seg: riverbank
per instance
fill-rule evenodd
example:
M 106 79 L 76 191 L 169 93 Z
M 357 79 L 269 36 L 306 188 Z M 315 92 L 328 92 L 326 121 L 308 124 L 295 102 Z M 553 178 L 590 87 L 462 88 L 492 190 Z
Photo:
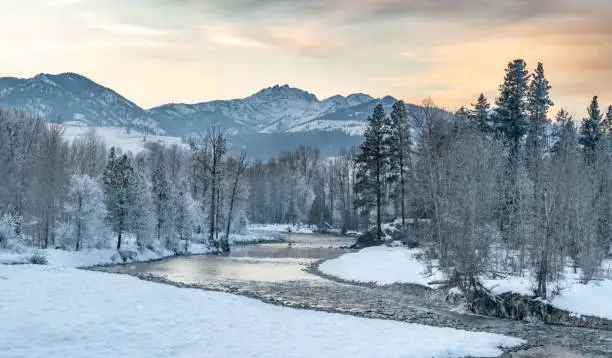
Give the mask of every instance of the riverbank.
M 422 249 L 414 248 L 377 246 L 363 249 L 355 253 L 346 254 L 334 259 L 323 262 L 315 267 L 325 277 L 338 280 L 346 283 L 376 285 L 383 286 L 397 284 L 420 285 L 435 289 L 443 282 L 444 276 L 438 269 L 435 261 L 431 262 L 429 267 L 423 257 Z M 553 307 L 568 312 L 567 316 L 575 317 L 590 316 L 612 320 L 612 307 L 609 303 L 609 299 L 612 295 L 612 279 L 593 280 L 587 284 L 580 283 L 580 274 L 569 267 L 565 271 L 564 278 L 554 285 L 559 292 L 550 302 Z M 517 294 L 527 297 L 533 293 L 534 281 L 527 272 L 524 276 L 510 276 L 495 279 L 481 278 L 483 285 L 493 293 L 497 295 L 510 294 Z M 602 270 L 610 270 L 610 262 L 604 262 Z M 455 293 L 460 289 L 454 288 Z

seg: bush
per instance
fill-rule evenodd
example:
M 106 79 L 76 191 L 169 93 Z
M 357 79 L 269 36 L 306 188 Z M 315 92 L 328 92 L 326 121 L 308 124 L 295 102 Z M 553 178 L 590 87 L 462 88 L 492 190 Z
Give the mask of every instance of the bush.
M 0 248 L 8 248 L 18 240 L 19 236 L 18 232 L 19 224 L 19 219 L 20 218 L 8 215 L 3 215 L 5 216 L 0 217 Z
M 376 236 L 375 230 L 369 230 L 362 234 L 363 235 L 358 236 L 356 244 L 357 248 L 362 248 L 379 245 L 382 244 L 382 241 L 378 240 Z
M 29 260 L 32 264 L 42 265 L 46 265 L 48 264 L 48 260 L 45 252 L 41 250 L 36 250 L 32 255 Z

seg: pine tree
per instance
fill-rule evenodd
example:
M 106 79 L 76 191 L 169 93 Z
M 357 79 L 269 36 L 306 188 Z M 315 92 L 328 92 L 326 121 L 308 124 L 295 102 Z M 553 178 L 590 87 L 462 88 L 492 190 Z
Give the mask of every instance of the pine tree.
M 483 93 L 481 93 L 478 98 L 476 103 L 471 105 L 475 108 L 472 111 L 471 116 L 473 120 L 476 124 L 479 130 L 484 133 L 489 133 L 492 129 L 489 123 L 490 119 L 489 113 L 490 105 Z
M 384 197 L 384 188 L 389 170 L 390 164 L 390 155 L 388 145 L 389 138 L 391 133 L 390 122 L 381 103 L 374 108 L 372 115 L 368 117 L 368 125 L 364 134 L 364 141 L 361 145 L 356 160 L 357 168 L 355 190 L 360 199 L 355 203 L 357 207 L 362 208 L 364 215 L 375 205 L 376 210 L 376 226 L 377 230 L 376 237 L 377 241 L 382 241 L 382 209 Z
M 521 202 L 519 176 L 521 162 L 520 157 L 522 139 L 527 130 L 527 123 L 525 119 L 526 96 L 528 87 L 528 73 L 525 62 L 520 58 L 509 63 L 506 72 L 504 82 L 500 87 L 500 94 L 496 101 L 497 107 L 495 116 L 496 126 L 509 149 L 509 155 L 504 178 L 503 200 L 501 209 L 500 226 L 505 239 L 518 244 L 523 238 L 519 231 L 522 218 L 520 214 Z
M 599 145 L 602 136 L 601 129 L 602 114 L 599 108 L 598 97 L 594 96 L 591 103 L 587 109 L 588 117 L 583 119 L 581 127 L 579 143 L 583 146 L 583 150 L 586 156 L 587 162 L 593 163 L 595 159 L 595 155 Z
M 470 120 L 470 114 L 468 110 L 463 106 L 462 106 L 455 112 L 454 117 L 455 119 L 461 122 L 466 122 Z
M 506 72 L 504 82 L 500 87 L 500 95 L 496 102 L 498 107 L 496 110 L 499 130 L 504 138 L 508 143 L 511 153 L 511 160 L 517 160 L 520 145 L 520 141 L 527 131 L 527 123 L 525 119 L 526 100 L 526 96 L 528 88 L 528 82 L 529 74 L 526 68 L 526 63 L 520 58 L 509 63 Z
M 538 169 L 539 163 L 546 146 L 546 134 L 547 114 L 549 109 L 553 104 L 549 95 L 551 87 L 544 74 L 543 64 L 539 62 L 529 86 L 527 98 L 527 110 L 529 117 L 529 122 L 527 140 L 527 154 L 528 166 L 533 177 Z
M 121 249 L 122 239 L 123 233 L 129 229 L 133 223 L 134 214 L 138 204 L 138 187 L 136 175 L 129 159 L 125 154 L 120 157 L 115 156 L 117 155 L 114 146 L 110 151 L 108 162 L 103 175 L 103 182 L 106 201 L 106 205 L 108 212 L 107 219 L 112 229 L 118 234 L 117 249 Z
M 188 204 L 189 197 L 181 190 L 179 190 L 177 195 L 174 198 L 174 206 L 176 209 L 176 214 L 174 217 L 174 222 L 175 230 L 178 235 L 180 241 L 185 241 L 184 251 L 187 253 L 188 251 L 188 243 L 191 236 L 192 230 Z
M 170 226 L 173 220 L 172 193 L 170 183 L 167 177 L 165 169 L 162 163 L 158 163 L 152 174 L 151 182 L 152 186 L 152 191 L 153 207 L 155 212 L 156 222 L 156 233 L 158 242 L 162 243 L 162 235 L 167 233 L 168 226 Z M 169 243 L 167 239 L 166 245 L 167 247 Z
M 399 178 L 399 192 L 401 212 L 402 226 L 405 226 L 405 192 L 407 172 L 409 168 L 412 143 L 408 118 L 405 103 L 401 100 L 394 103 L 390 117 L 391 131 L 389 139 L 389 149 L 391 156 L 391 165 L 395 176 Z
M 325 198 L 325 194 L 321 185 L 319 187 L 315 192 L 315 197 L 311 206 L 309 213 L 309 224 L 315 225 L 319 228 L 322 228 L 326 225 L 324 224 L 329 222 L 331 218 L 331 213 L 326 204 Z
M 612 106 L 611 104 L 608 108 L 606 115 L 602 122 L 602 132 L 609 136 L 612 136 Z
M 578 143 L 576 130 L 572 116 L 568 112 L 561 108 L 556 115 L 555 120 L 557 125 L 553 134 L 555 138 L 552 150 L 556 157 L 565 157 L 574 151 Z

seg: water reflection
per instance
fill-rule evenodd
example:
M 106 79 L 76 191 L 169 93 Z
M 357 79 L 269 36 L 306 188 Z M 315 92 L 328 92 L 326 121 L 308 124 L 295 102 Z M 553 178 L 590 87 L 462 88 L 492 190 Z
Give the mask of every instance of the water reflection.
M 346 239 L 342 239 L 310 235 L 302 235 L 294 238 L 292 246 L 285 243 L 281 244 L 265 244 L 233 247 L 230 256 L 215 256 L 211 255 L 197 256 L 177 257 L 155 262 L 141 263 L 114 268 L 113 271 L 144 273 L 160 276 L 173 281 L 189 284 L 197 284 L 226 281 L 262 281 L 271 282 L 301 280 L 319 280 L 319 277 L 303 271 L 304 266 L 316 260 L 335 257 L 347 251 L 338 247 L 346 244 Z

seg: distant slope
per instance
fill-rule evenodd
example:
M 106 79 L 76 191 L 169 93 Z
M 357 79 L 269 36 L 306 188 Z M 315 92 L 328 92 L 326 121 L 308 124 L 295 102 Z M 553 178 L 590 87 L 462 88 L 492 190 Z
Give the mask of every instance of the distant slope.
M 353 94 L 346 97 L 338 95 L 330 97 L 321 101 L 314 95 L 306 91 L 285 85 L 281 86 L 276 85 L 262 90 L 246 98 L 229 100 L 218 100 L 193 104 L 170 104 L 150 109 L 148 113 L 158 121 L 165 128 L 174 133 L 181 130 L 182 123 L 175 120 L 180 119 L 186 119 L 203 121 L 207 124 L 215 122 L 235 133 L 283 133 L 302 124 L 336 112 L 376 101 L 372 97 L 365 94 Z M 320 130 L 326 131 L 342 129 L 341 127 L 329 128 L 322 126 Z
M 0 78 L 0 106 L 11 108 L 17 108 L 33 114 L 40 115 L 53 122 L 65 122 L 78 121 L 91 126 L 123 126 L 149 132 L 158 132 L 159 128 L 156 121 L 152 118 L 141 108 L 112 90 L 102 86 L 80 75 L 72 73 L 66 73 L 57 75 L 40 74 L 30 79 L 21 79 L 10 77 Z

